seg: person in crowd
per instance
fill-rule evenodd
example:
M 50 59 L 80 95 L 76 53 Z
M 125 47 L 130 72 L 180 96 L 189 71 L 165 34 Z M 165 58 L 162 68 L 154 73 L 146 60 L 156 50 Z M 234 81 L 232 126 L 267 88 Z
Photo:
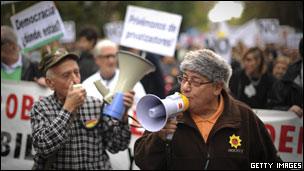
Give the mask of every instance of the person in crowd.
M 274 77 L 278 80 L 282 79 L 282 78 L 286 72 L 288 68 L 290 61 L 291 60 L 287 57 L 283 56 L 278 56 L 275 60 L 273 64 L 273 68 L 272 73 Z
M 241 58 L 239 52 L 236 50 L 238 50 L 237 47 L 232 47 L 231 52 L 231 65 L 232 69 L 234 72 L 240 70 L 241 68 L 240 60 Z
M 177 79 L 177 75 L 179 75 L 179 70 L 178 65 L 179 67 L 179 62 L 178 62 L 176 57 L 174 56 L 163 56 L 161 59 L 161 67 L 164 75 L 163 75 L 165 82 L 165 95 L 168 95 L 169 91 L 178 83 Z
M 258 108 L 263 109 L 267 108 L 267 102 L 268 94 L 272 86 L 275 81 L 275 79 L 271 74 L 267 73 L 267 68 L 263 54 L 263 51 L 256 47 L 249 49 L 244 55 L 242 59 L 243 69 L 235 72 L 233 74 L 230 81 L 230 89 L 233 96 L 240 101 L 244 102 L 248 105 L 253 108 Z
M 17 37 L 14 31 L 11 27 L 3 25 L 2 27 L 1 25 L 1 79 L 8 80 L 13 80 L 34 81 L 36 82 L 40 85 L 45 86 L 45 78 L 44 78 L 42 73 L 39 71 L 38 66 L 38 62 L 31 61 L 29 58 L 22 54 L 21 53 L 21 49 L 18 43 Z
M 78 64 L 80 68 L 81 82 L 82 82 L 97 71 L 98 71 L 98 67 L 95 63 L 94 57 L 92 53 L 92 51 L 94 48 L 97 42 L 98 38 L 98 33 L 96 28 L 95 27 L 87 26 L 81 30 L 78 37 L 79 37 L 76 43 L 76 48 L 79 52 L 80 50 L 80 59 L 78 60 Z
M 36 102 L 30 112 L 32 133 L 32 143 L 36 153 L 34 159 L 34 164 L 33 168 L 38 170 L 53 169 L 59 170 L 66 169 L 88 170 L 99 169 L 103 169 L 110 170 L 111 166 L 108 155 L 105 150 L 116 153 L 127 148 L 130 141 L 130 133 L 127 114 L 125 113 L 122 121 L 117 120 L 101 113 L 103 106 L 102 101 L 93 97 L 87 96 L 84 88 L 78 85 L 80 82 L 80 73 L 77 61 L 79 58 L 76 54 L 69 53 L 64 49 L 58 49 L 43 56 L 41 63 L 41 68 L 46 74 L 46 82 L 49 88 L 55 92 L 51 95 L 43 98 Z M 124 94 L 124 104 L 127 109 L 133 104 L 134 92 L 131 91 Z
M 117 44 L 107 39 L 103 39 L 103 40 L 98 41 L 93 51 L 93 52 L 97 66 L 99 67 L 99 71 L 98 71 L 83 81 L 83 85 L 86 90 L 88 94 L 88 95 L 96 97 L 100 99 L 103 99 L 102 95 L 99 92 L 95 86 L 94 83 L 96 80 L 100 80 L 101 83 L 111 90 L 113 90 L 118 83 L 118 79 L 120 71 L 118 67 L 118 60 L 117 55 L 119 50 Z M 135 93 L 134 100 L 134 105 L 136 105 L 140 98 L 147 94 L 146 93 L 141 83 L 139 82 L 135 84 L 134 89 L 133 89 Z
M 119 49 L 117 44 L 107 39 L 103 39 L 98 41 L 93 51 L 93 55 L 94 55 L 96 63 L 100 70 L 98 71 L 83 81 L 83 85 L 88 95 L 93 96 L 100 99 L 103 99 L 103 96 L 99 92 L 93 83 L 98 80 L 105 86 L 111 90 L 113 90 L 118 83 L 118 80 L 120 72 L 118 64 L 118 58 L 117 54 Z M 135 92 L 133 105 L 129 108 L 128 115 L 136 118 L 135 112 L 137 103 L 140 99 L 142 97 L 146 94 L 144 89 L 141 83 L 137 82 L 132 90 Z M 109 154 L 110 160 L 116 164 L 112 166 L 115 169 L 127 169 L 127 168 L 119 156 L 113 154 Z M 126 149 L 125 151 L 121 152 L 120 151 L 120 155 L 124 154 L 128 154 Z M 134 142 L 132 142 L 127 150 L 131 150 L 130 146 L 133 146 Z M 137 67 L 132 65 L 131 67 Z M 131 129 L 135 127 L 131 127 Z
M 290 65 L 282 79 L 276 82 L 271 90 L 268 101 L 268 106 L 273 109 L 291 111 L 295 113 L 300 117 L 304 116 L 303 115 L 303 37 L 300 41 L 299 46 L 300 59 L 291 65 Z
M 266 46 L 263 52 L 264 52 L 264 58 L 265 64 L 267 67 L 267 72 L 270 74 L 272 74 L 274 62 L 276 59 L 278 55 L 277 49 L 275 44 L 273 43 L 266 43 L 265 46 Z
M 144 135 L 135 141 L 135 162 L 141 169 L 154 170 L 158 169 L 165 170 L 169 169 L 178 170 L 201 170 L 205 169 L 216 170 L 230 169 L 235 170 L 239 169 L 246 170 L 250 169 L 250 162 L 278 162 L 282 161 L 277 155 L 277 151 L 263 123 L 247 105 L 233 98 L 228 92 L 228 86 L 232 71 L 231 67 L 222 57 L 207 49 L 190 51 L 186 55 L 180 66 L 182 73 L 178 78 L 181 85 L 180 92 L 189 99 L 189 109 L 177 117 L 177 120 L 169 120 L 161 130 L 157 132 L 151 132 L 145 131 Z M 167 140 L 167 135 L 173 133 L 173 139 Z

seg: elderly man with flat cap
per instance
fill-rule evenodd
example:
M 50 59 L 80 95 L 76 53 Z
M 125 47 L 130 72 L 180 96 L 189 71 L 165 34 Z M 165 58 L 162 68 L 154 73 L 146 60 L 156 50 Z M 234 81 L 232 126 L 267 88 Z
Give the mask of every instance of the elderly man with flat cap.
M 202 50 L 192 51 L 187 53 L 180 66 L 182 73 L 178 78 L 180 84 L 180 90 L 189 100 L 189 109 L 181 115 L 182 117 L 167 122 L 163 129 L 158 132 L 145 132 L 144 135 L 135 142 L 135 163 L 142 169 L 154 170 L 158 169 L 189 170 L 196 170 L 209 169 L 213 170 L 236 169 L 250 169 L 250 162 L 280 162 L 281 160 L 265 127 L 262 122 L 247 105 L 231 97 L 228 93 L 228 85 L 232 70 L 230 65 L 221 57 L 209 50 L 204 49 Z M 168 134 L 174 133 L 173 137 L 171 141 L 166 138 Z
M 41 64 L 41 68 L 46 74 L 46 82 L 49 87 L 54 90 L 54 94 L 44 98 L 35 103 L 30 113 L 31 119 L 33 145 L 36 152 L 34 159 L 34 165 L 33 169 L 83 169 L 87 170 L 96 169 L 103 169 L 110 170 L 111 166 L 108 155 L 105 151 L 106 149 L 112 153 L 116 153 L 127 148 L 130 141 L 130 133 L 127 116 L 125 113 L 123 120 L 119 121 L 101 114 L 103 103 L 101 100 L 93 97 L 87 96 L 84 88 L 81 87 L 80 82 L 79 66 L 77 65 L 78 56 L 74 54 L 70 53 L 63 49 L 58 49 L 44 55 Z M 124 104 L 128 108 L 133 104 L 134 92 L 125 93 Z

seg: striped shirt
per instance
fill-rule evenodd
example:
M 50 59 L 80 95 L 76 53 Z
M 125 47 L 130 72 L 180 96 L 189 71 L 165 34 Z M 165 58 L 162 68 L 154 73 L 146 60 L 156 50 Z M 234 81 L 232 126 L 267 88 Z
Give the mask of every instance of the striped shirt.
M 131 135 L 128 123 L 124 123 L 104 115 L 100 118 L 102 102 L 98 99 L 93 97 L 87 96 L 85 101 L 82 107 L 78 109 L 76 117 L 69 117 L 75 115 L 63 109 L 63 105 L 53 94 L 35 103 L 30 113 L 31 118 L 32 136 L 33 145 L 36 152 L 34 159 L 34 165 L 33 169 L 44 169 L 47 160 L 54 158 L 52 163 L 50 169 L 108 169 L 106 170 L 112 169 L 106 150 L 113 153 L 124 150 L 128 147 Z M 87 129 L 84 127 L 84 123 L 92 119 L 98 119 L 101 118 L 100 123 L 95 128 Z

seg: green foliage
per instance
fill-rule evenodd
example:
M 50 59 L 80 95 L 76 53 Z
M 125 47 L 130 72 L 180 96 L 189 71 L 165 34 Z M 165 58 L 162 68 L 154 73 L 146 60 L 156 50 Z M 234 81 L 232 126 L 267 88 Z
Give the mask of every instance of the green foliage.
M 57 7 L 63 20 L 75 20 L 77 32 L 85 25 L 93 25 L 99 28 L 102 37 L 103 35 L 103 25 L 108 22 L 116 20 L 124 20 L 125 13 L 128 5 L 133 5 L 182 15 L 183 19 L 180 31 L 182 32 L 191 27 L 194 27 L 205 32 L 209 25 L 208 12 L 213 6 L 215 2 L 209 1 L 54 1 Z M 299 1 L 295 1 L 291 2 L 287 1 L 273 2 L 274 1 L 263 2 L 245 2 L 245 8 L 242 17 L 239 19 L 233 19 L 229 21 L 230 24 L 237 25 L 242 24 L 253 18 L 280 18 L 280 24 L 290 25 L 299 29 L 302 30 L 303 26 L 303 19 L 302 15 L 303 9 L 303 2 Z M 36 3 L 36 1 L 18 1 L 11 4 L 6 4 L 1 6 L 1 25 L 10 25 L 10 18 L 13 14 L 12 12 L 15 8 L 16 13 L 25 9 Z

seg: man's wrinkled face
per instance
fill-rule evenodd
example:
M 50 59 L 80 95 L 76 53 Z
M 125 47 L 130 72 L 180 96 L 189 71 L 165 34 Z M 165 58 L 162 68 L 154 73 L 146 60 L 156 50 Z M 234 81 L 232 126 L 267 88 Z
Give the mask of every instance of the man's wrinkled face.
M 51 70 L 49 74 L 47 72 L 46 82 L 49 87 L 56 92 L 60 99 L 61 98 L 65 98 L 66 96 L 71 82 L 74 84 L 79 84 L 80 82 L 80 76 L 79 67 L 76 61 L 72 59 L 66 59 L 59 64 L 55 66 L 48 70 Z

